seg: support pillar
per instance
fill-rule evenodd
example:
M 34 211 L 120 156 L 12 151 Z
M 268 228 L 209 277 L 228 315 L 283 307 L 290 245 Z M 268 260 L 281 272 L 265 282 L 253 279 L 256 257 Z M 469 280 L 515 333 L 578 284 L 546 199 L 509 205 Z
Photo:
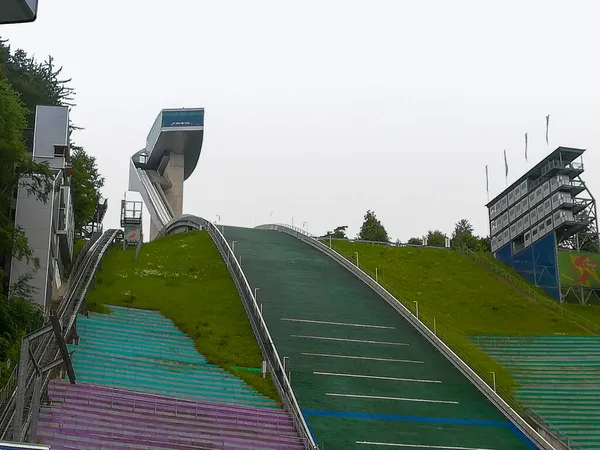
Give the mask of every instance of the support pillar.
M 183 205 L 183 193 L 184 171 L 184 166 L 185 158 L 183 154 L 179 154 L 171 153 L 169 156 L 169 161 L 164 171 L 164 175 L 173 185 L 169 188 L 164 189 L 165 195 L 171 207 L 175 217 L 179 217 L 182 215 Z

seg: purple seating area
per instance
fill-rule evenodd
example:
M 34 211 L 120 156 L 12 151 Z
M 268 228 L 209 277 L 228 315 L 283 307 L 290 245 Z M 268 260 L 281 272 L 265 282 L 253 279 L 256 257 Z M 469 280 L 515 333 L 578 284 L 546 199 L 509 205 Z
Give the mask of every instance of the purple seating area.
M 48 389 L 51 405 L 42 409 L 39 420 L 37 440 L 52 444 L 52 450 L 96 449 L 109 450 L 140 449 L 148 450 L 171 449 L 261 449 L 300 450 L 303 446 L 293 427 L 291 419 L 283 410 L 226 404 L 168 397 L 84 383 L 73 385 L 60 380 L 53 380 Z

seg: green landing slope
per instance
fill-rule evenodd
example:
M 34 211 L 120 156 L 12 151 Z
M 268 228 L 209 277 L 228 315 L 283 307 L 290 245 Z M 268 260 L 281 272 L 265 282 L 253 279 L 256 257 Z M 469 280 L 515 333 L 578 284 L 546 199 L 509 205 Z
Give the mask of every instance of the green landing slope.
M 208 233 L 203 230 L 186 233 L 170 235 L 144 245 L 136 262 L 134 249 L 123 251 L 119 245 L 112 248 L 103 259 L 101 270 L 97 274 L 95 289 L 88 292 L 87 299 L 88 309 L 97 312 L 110 312 L 103 304 L 160 311 L 166 317 L 172 320 L 179 329 L 193 339 L 198 350 L 211 364 L 215 364 L 236 375 L 268 397 L 279 400 L 277 393 L 270 379 L 263 379 L 260 374 L 239 368 L 261 368 L 262 357 L 235 286 L 223 261 Z
M 289 358 L 292 385 L 308 424 L 318 443 L 325 449 L 411 448 L 510 449 L 519 450 L 533 447 L 516 433 L 510 423 L 442 356 L 388 304 L 353 275 L 327 256 L 289 235 L 272 231 L 226 227 L 225 235 L 231 244 L 235 240 L 235 251 L 252 288 L 258 288 L 258 302 L 262 304 L 264 316 L 280 355 Z

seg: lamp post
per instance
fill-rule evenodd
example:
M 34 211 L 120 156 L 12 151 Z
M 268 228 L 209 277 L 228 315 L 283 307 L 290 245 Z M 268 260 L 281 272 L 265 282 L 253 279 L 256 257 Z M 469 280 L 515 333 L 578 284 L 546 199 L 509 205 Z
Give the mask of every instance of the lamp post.
M 418 302 L 416 301 L 414 301 L 415 305 L 416 315 L 417 320 L 419 317 L 419 313 Z
M 358 252 L 354 252 L 356 257 L 356 266 L 359 267 L 359 256 Z

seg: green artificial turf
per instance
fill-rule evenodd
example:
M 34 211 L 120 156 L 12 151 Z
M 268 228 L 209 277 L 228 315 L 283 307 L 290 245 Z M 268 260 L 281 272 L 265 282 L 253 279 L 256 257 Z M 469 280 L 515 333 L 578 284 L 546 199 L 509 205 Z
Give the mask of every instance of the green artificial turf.
M 216 247 L 206 231 L 194 231 L 164 237 L 143 246 L 136 261 L 134 248 L 123 251 L 120 245 L 113 247 L 102 260 L 101 270 L 97 273 L 95 289 L 89 291 L 87 295 L 88 310 L 96 312 L 109 312 L 104 303 L 159 311 L 166 317 L 172 320 L 179 329 L 194 340 L 198 351 L 206 357 L 208 362 L 219 366 L 242 379 L 266 396 L 279 401 L 276 390 L 270 378 L 263 379 L 260 373 L 244 369 L 261 367 L 262 357 L 235 285 Z
M 467 257 L 450 250 L 412 247 L 397 247 L 337 240 L 332 247 L 354 263 L 358 252 L 359 266 L 374 278 L 376 267 L 379 282 L 411 310 L 415 311 L 415 300 L 418 304 L 419 316 L 432 330 L 434 319 L 439 336 L 470 364 L 484 379 L 489 380 L 492 370 L 496 375 L 497 385 L 506 391 L 508 396 L 516 383 L 505 369 L 473 344 L 469 337 L 480 335 L 585 335 L 589 333 L 579 325 L 546 308 L 528 300 L 508 285 Z

